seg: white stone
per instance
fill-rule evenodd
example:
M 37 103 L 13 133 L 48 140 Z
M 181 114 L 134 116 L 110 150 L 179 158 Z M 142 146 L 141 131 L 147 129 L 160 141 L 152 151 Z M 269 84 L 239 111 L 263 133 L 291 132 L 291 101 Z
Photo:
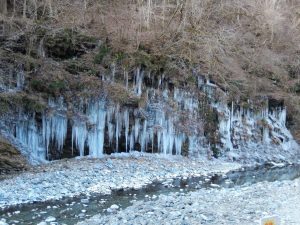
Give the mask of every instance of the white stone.
M 202 214 L 201 215 L 200 214 L 201 218 L 207 221 L 208 219 L 208 217 Z
M 119 206 L 115 204 L 114 204 L 112 205 L 111 205 L 110 209 L 116 210 L 119 209 Z
M 56 220 L 56 218 L 52 216 L 50 216 L 46 218 L 45 222 L 55 222 Z
M 38 223 L 37 225 L 47 225 L 47 223 L 43 221 L 43 222 Z

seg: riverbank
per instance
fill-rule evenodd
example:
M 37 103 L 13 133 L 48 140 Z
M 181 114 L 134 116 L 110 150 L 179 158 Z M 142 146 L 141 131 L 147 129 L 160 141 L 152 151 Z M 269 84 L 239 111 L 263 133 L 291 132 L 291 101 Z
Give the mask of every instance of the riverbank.
M 129 154 L 115 154 L 110 156 L 106 156 L 101 159 L 96 159 L 85 157 L 52 162 L 45 165 L 35 167 L 28 171 L 8 179 L 0 181 L 0 209 L 27 203 L 42 202 L 52 200 L 58 200 L 64 197 L 74 197 L 82 194 L 89 195 L 94 193 L 103 194 L 110 194 L 112 190 L 125 189 L 140 189 L 144 186 L 155 181 L 160 181 L 178 177 L 184 177 L 199 176 L 218 173 L 222 174 L 232 170 L 240 168 L 242 164 L 234 163 L 230 163 L 220 160 L 215 160 L 209 161 L 205 158 L 201 159 L 192 159 L 180 156 L 166 156 L 155 154 L 143 154 L 136 152 Z
M 149 225 L 153 224 L 171 224 L 169 225 L 184 224 L 194 225 L 201 224 L 217 225 L 222 224 L 227 225 L 250 224 L 259 224 L 260 219 L 266 216 L 273 215 L 278 215 L 281 219 L 282 225 L 300 224 L 300 178 L 292 181 L 263 182 L 248 186 L 237 186 L 233 188 L 211 189 L 200 189 L 194 192 L 183 193 L 179 192 L 166 195 L 161 195 L 154 199 L 150 198 L 146 201 L 138 201 L 133 203 L 133 205 L 123 210 L 115 210 L 109 215 L 97 215 L 83 222 L 78 223 L 78 225 L 123 224 L 145 224 Z

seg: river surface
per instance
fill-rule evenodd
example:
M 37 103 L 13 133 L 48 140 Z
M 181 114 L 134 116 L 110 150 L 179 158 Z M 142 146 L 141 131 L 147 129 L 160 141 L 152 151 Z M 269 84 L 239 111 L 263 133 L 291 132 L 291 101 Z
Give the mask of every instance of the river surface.
M 155 182 L 139 190 L 123 190 L 113 191 L 111 195 L 101 195 L 81 196 L 74 198 L 67 198 L 57 201 L 53 201 L 40 203 L 26 204 L 0 211 L 0 219 L 4 218 L 8 224 L 36 224 L 42 221 L 51 220 L 51 217 L 55 217 L 55 222 L 51 224 L 73 224 L 91 217 L 97 214 L 108 214 L 107 209 L 113 205 L 117 205 L 122 209 L 131 205 L 134 201 L 141 200 L 145 201 L 156 198 L 161 194 L 167 194 L 173 192 L 188 192 L 203 188 L 232 188 L 236 186 L 249 185 L 259 182 L 266 181 L 271 182 L 285 180 L 292 180 L 300 177 L 300 165 L 294 164 L 284 166 L 268 164 L 263 166 L 244 168 L 221 175 L 215 174 L 208 176 L 170 179 L 163 182 Z

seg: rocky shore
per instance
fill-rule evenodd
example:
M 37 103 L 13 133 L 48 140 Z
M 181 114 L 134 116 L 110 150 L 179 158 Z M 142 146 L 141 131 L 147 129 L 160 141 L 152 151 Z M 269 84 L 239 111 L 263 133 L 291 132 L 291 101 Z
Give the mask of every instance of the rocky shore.
M 139 189 L 148 184 L 154 181 L 165 180 L 170 178 L 196 176 L 205 175 L 213 173 L 224 173 L 242 166 L 236 163 L 230 163 L 219 160 L 195 159 L 186 158 L 181 156 L 167 156 L 152 154 L 143 154 L 136 152 L 128 154 L 115 154 L 98 159 L 88 158 L 89 157 L 71 159 L 52 162 L 42 166 L 38 166 L 28 171 L 14 177 L 0 181 L 0 208 L 5 208 L 25 203 L 40 202 L 51 200 L 58 200 L 64 197 L 72 197 L 84 194 L 88 195 L 93 193 L 108 194 L 113 190 L 124 189 Z
M 83 222 L 78 223 L 78 225 L 122 224 L 147 225 L 157 224 L 174 225 L 196 225 L 200 224 L 217 225 L 260 224 L 260 219 L 267 216 L 276 215 L 280 218 L 282 225 L 300 224 L 300 178 L 293 181 L 284 181 L 271 183 L 267 182 L 258 183 L 250 186 L 244 186 L 227 189 L 228 188 L 216 189 L 201 189 L 194 192 L 182 193 L 184 192 L 171 193 L 167 195 L 161 195 L 156 199 L 150 198 L 146 201 L 138 201 L 133 203 L 133 205 L 123 210 L 118 210 L 116 206 L 110 209 L 111 214 L 106 216 L 100 215 L 95 216 Z

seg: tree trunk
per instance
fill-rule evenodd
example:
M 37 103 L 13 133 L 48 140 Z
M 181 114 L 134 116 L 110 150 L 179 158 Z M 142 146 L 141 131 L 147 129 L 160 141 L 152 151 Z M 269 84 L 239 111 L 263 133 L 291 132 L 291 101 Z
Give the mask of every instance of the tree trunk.
M 7 0 L 0 0 L 0 13 L 2 14 L 6 14 L 7 12 Z
M 15 15 L 16 11 L 16 0 L 14 0 L 13 3 L 13 17 Z
M 52 0 L 50 0 L 48 1 L 49 7 L 49 16 L 52 17 L 53 17 L 53 11 L 52 4 Z
M 27 4 L 27 0 L 24 0 L 23 7 L 23 18 L 26 18 Z
M 34 5 L 35 9 L 34 14 L 36 20 L 38 16 L 38 5 L 37 0 L 34 0 Z

